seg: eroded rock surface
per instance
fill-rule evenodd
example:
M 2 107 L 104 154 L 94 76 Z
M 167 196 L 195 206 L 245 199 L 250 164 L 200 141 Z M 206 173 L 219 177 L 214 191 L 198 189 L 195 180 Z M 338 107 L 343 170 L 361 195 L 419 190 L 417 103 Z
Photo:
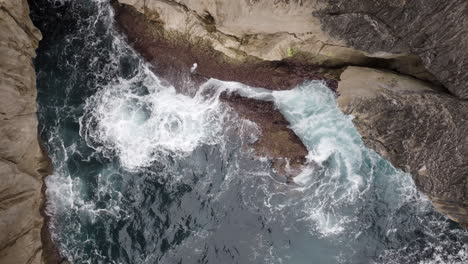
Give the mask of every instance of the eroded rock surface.
M 40 211 L 43 201 L 43 196 L 41 190 L 43 183 L 43 178 L 49 171 L 50 163 L 40 147 L 38 138 L 36 108 L 36 82 L 35 72 L 32 62 L 41 34 L 33 25 L 29 17 L 29 8 L 26 0 L 0 0 L 0 264 L 43 263 L 43 246 L 41 240 L 41 231 L 43 227 L 43 220 Z
M 318 0 L 322 4 L 322 9 L 314 14 L 321 19 L 324 29 L 336 38 L 345 40 L 347 46 L 372 53 L 386 52 L 391 53 L 408 53 L 416 55 L 421 58 L 424 65 L 451 93 L 461 98 L 468 99 L 468 71 L 464 70 L 468 67 L 468 2 L 464 0 L 433 1 L 429 0 L 382 0 L 378 1 L 362 0 Z
M 306 50 L 322 61 L 331 59 L 337 62 L 344 59 L 357 61 L 365 59 L 364 55 L 346 47 L 338 40 L 331 39 L 321 30 L 317 18 L 311 16 L 311 12 L 317 9 L 317 1 L 271 1 L 267 0 L 249 1 L 229 1 L 217 0 L 213 1 L 163 0 L 119 0 L 119 2 L 133 6 L 138 11 L 144 14 L 151 20 L 163 23 L 166 31 L 189 35 L 193 37 L 200 37 L 208 41 L 213 48 L 233 58 L 242 58 L 248 55 L 265 60 L 279 60 L 289 56 L 298 51 Z
M 373 69 L 357 67 L 349 67 L 343 72 L 338 88 L 339 96 L 338 103 L 343 112 L 354 116 L 353 122 L 363 138 L 366 145 L 376 151 L 391 162 L 395 166 L 411 174 L 418 188 L 431 198 L 435 207 L 450 218 L 468 228 L 468 101 L 459 99 L 450 95 L 434 90 L 430 84 L 422 82 L 413 78 Z
M 322 30 L 322 24 L 318 17 L 311 15 L 326 6 L 318 0 L 285 0 L 273 1 L 269 0 L 241 1 L 211 0 L 192 1 L 188 0 L 118 0 L 119 2 L 130 6 L 153 22 L 160 25 L 166 34 L 185 38 L 187 42 L 196 43 L 202 40 L 207 49 L 213 49 L 225 55 L 232 60 L 240 62 L 255 59 L 270 61 L 293 59 L 293 61 L 319 65 L 327 67 L 339 67 L 350 64 L 389 68 L 424 79 L 435 80 L 423 67 L 419 58 L 399 50 L 384 52 L 380 50 L 373 52 L 368 52 L 351 47 L 345 40 L 330 36 L 327 32 Z
M 285 175 L 287 182 L 292 182 L 292 178 L 298 175 L 301 170 L 301 166 L 305 164 L 308 151 L 298 136 L 289 128 L 290 124 L 280 112 L 276 108 L 273 102 L 267 101 L 261 101 L 254 99 L 242 97 L 237 94 L 222 94 L 220 99 L 225 102 L 243 118 L 251 121 L 257 124 L 262 130 L 259 139 L 252 144 L 257 155 L 271 158 L 274 169 L 281 175 Z

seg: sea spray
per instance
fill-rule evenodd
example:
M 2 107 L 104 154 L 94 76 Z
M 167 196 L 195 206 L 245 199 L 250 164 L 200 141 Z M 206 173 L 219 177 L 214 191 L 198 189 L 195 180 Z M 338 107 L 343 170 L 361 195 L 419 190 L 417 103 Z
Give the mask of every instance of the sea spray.
M 145 67 L 141 73 L 129 80 L 123 79 L 104 87 L 93 96 L 86 100 L 84 116 L 80 119 L 81 135 L 86 138 L 89 146 L 101 151 L 107 156 L 117 155 L 123 167 L 132 170 L 150 165 L 163 155 L 182 156 L 189 155 L 198 145 L 219 143 L 221 136 L 224 112 L 219 103 L 219 91 L 211 95 L 202 88 L 192 97 L 177 93 L 174 87 L 165 85 Z M 151 76 L 151 79 L 144 76 Z

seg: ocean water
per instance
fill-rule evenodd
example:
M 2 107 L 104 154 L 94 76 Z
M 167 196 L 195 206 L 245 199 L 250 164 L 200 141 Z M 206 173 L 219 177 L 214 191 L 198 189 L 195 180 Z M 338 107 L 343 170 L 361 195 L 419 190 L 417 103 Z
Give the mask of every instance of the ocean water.
M 117 32 L 113 23 L 113 11 L 108 0 L 30 0 L 33 22 L 44 34 L 35 62 L 38 80 L 38 98 L 41 133 L 54 165 L 54 173 L 47 178 L 47 213 L 51 215 L 52 235 L 61 253 L 74 263 L 341 263 L 468 263 L 468 233 L 435 211 L 426 197 L 418 193 L 410 176 L 394 168 L 386 161 L 364 146 L 349 117 L 342 114 L 337 108 L 334 95 L 322 82 L 308 81 L 290 91 L 276 91 L 213 79 L 198 87 L 185 87 L 191 95 L 181 94 L 150 71 L 148 66 Z M 236 91 L 244 96 L 274 102 L 309 151 L 309 161 L 293 184 L 285 184 L 277 181 L 268 157 L 256 157 L 249 144 L 258 139 L 262 132 L 255 124 L 240 117 L 218 99 L 222 91 Z

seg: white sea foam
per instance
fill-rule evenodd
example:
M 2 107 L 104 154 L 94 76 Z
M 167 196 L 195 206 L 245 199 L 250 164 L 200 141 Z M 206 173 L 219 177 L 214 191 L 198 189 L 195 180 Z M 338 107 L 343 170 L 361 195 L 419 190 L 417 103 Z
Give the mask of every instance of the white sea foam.
M 129 80 L 121 79 L 116 83 L 104 88 L 87 100 L 85 109 L 87 113 L 81 122 L 83 134 L 87 137 L 91 146 L 96 146 L 96 143 L 104 145 L 100 150 L 109 151 L 117 154 L 123 166 L 130 170 L 149 165 L 163 153 L 182 156 L 190 154 L 199 144 L 213 144 L 218 142 L 222 128 L 222 122 L 224 114 L 218 99 L 219 92 L 210 90 L 210 86 L 204 86 L 192 97 L 177 93 L 173 87 L 164 85 L 148 71 L 144 74 L 153 77 L 142 84 L 139 83 L 141 75 Z
M 239 126 L 240 136 L 248 142 L 255 142 L 261 132 L 251 121 L 230 120 L 226 124 L 225 111 L 218 97 L 221 92 L 237 92 L 247 97 L 273 101 L 289 121 L 292 128 L 309 150 L 308 159 L 310 163 L 294 180 L 299 186 L 272 193 L 269 187 L 260 186 L 266 195 L 264 207 L 270 211 L 264 217 L 275 217 L 290 206 L 302 211 L 296 220 L 311 224 L 310 235 L 329 238 L 348 233 L 358 239 L 367 228 L 360 220 L 359 211 L 363 209 L 366 193 L 375 188 L 380 188 L 382 200 L 389 201 L 387 216 L 390 221 L 402 206 L 420 200 L 414 185 L 409 176 L 394 170 L 375 172 L 379 156 L 365 148 L 349 117 L 344 116 L 336 106 L 333 93 L 321 82 L 310 82 L 289 91 L 271 92 L 265 89 L 249 87 L 238 83 L 211 80 L 204 84 L 194 97 L 178 94 L 173 87 L 164 85 L 145 68 L 143 83 L 140 76 L 130 80 L 121 80 L 97 92 L 86 104 L 86 114 L 81 120 L 82 134 L 90 145 L 105 153 L 110 151 L 118 156 L 120 161 L 125 168 L 132 170 L 151 164 L 161 153 L 181 158 L 188 155 L 200 145 L 223 143 L 226 126 Z M 63 179 L 50 184 L 55 193 L 49 193 L 51 197 L 66 194 L 71 199 L 64 199 L 69 207 L 79 200 L 78 183 Z M 230 181 L 241 173 L 264 177 L 269 173 L 243 171 L 236 162 L 226 174 L 221 190 L 228 190 Z M 95 208 L 93 203 L 79 205 L 80 209 L 98 214 L 119 214 L 118 198 L 116 203 L 104 210 Z M 442 263 L 439 259 L 450 257 L 457 259 L 464 258 L 447 254 L 447 246 L 442 246 L 430 260 L 425 260 L 421 264 Z M 398 249 L 387 251 L 389 258 L 404 259 Z M 395 236 L 397 226 L 389 225 L 385 233 L 389 236 Z M 108 194 L 112 187 L 106 185 L 101 188 L 102 194 Z M 431 207 L 423 207 L 417 215 L 424 215 Z M 216 193 L 215 199 L 221 197 L 222 193 Z M 384 263 L 390 263 L 383 254 Z M 208 184 L 211 179 L 207 178 L 203 184 Z M 465 251 L 461 250 L 457 255 L 463 255 Z M 299 195 L 291 196 L 295 190 Z M 255 202 L 250 202 L 248 206 L 254 206 Z M 430 249 L 437 248 L 434 244 Z
M 304 213 L 303 220 L 312 221 L 315 230 L 325 236 L 336 234 L 344 230 L 348 222 L 353 220 L 353 216 L 348 213 L 341 213 L 342 207 L 353 203 L 366 188 L 365 176 L 359 171 L 362 161 L 362 153 L 364 148 L 349 118 L 343 115 L 336 107 L 334 95 L 323 82 L 313 81 L 302 85 L 292 90 L 270 92 L 272 98 L 279 109 L 290 123 L 293 130 L 298 135 L 309 150 L 308 159 L 311 165 L 305 168 L 294 180 L 300 186 L 295 189 L 302 193 L 302 209 Z M 261 90 L 262 98 L 268 98 L 265 91 Z
M 419 264 L 466 263 L 468 249 L 460 241 L 454 242 L 445 236 L 467 237 L 461 230 L 449 231 L 445 218 L 426 220 L 432 209 L 429 202 L 419 195 L 409 176 L 393 169 L 376 170 L 387 165 L 378 164 L 382 159 L 364 147 L 349 117 L 343 115 L 336 106 L 334 94 L 321 82 L 308 82 L 292 90 L 272 92 L 266 89 L 250 87 L 239 83 L 210 80 L 193 96 L 178 94 L 173 87 L 164 84 L 142 63 L 137 75 L 129 79 L 120 78 L 103 87 L 97 87 L 97 93 L 86 101 L 85 113 L 80 120 L 81 127 L 80 132 L 89 146 L 110 157 L 117 156 L 124 169 L 133 171 L 149 165 L 163 155 L 184 159 L 200 146 L 218 144 L 224 163 L 227 159 L 230 166 L 224 171 L 218 192 L 206 195 L 222 202 L 222 193 L 232 188 L 230 182 L 240 177 L 262 179 L 264 184 L 252 180 L 246 188 L 254 188 L 242 194 L 247 206 L 268 221 L 281 220 L 285 233 L 295 228 L 294 223 L 306 223 L 310 229 L 304 241 L 318 236 L 328 242 L 344 236 L 346 246 L 357 252 L 361 245 L 351 244 L 362 236 L 375 224 L 396 247 L 385 252 L 380 263 L 404 263 L 420 256 L 419 250 L 412 256 L 406 252 L 406 245 L 399 244 L 398 236 L 405 235 L 399 223 L 406 224 L 412 229 L 426 224 L 425 235 L 436 240 L 432 243 L 427 243 L 423 251 L 434 251 Z M 235 92 L 247 97 L 274 102 L 289 121 L 292 128 L 309 150 L 308 159 L 310 163 L 295 179 L 297 186 L 293 187 L 270 180 L 267 165 L 262 171 L 251 171 L 247 168 L 242 168 L 234 156 L 225 149 L 226 133 L 239 132 L 242 142 L 251 143 L 258 139 L 261 132 L 257 126 L 249 121 L 230 118 L 226 124 L 225 111 L 217 98 L 222 91 Z M 111 216 L 116 219 L 123 219 L 126 213 L 120 207 L 124 198 L 114 185 L 115 180 L 112 168 L 104 169 L 96 174 L 94 195 L 92 199 L 85 200 L 86 183 L 78 177 L 69 173 L 67 153 L 76 154 L 76 147 L 50 143 L 61 150 L 55 151 L 65 155 L 54 157 L 55 173 L 47 179 L 48 210 L 52 215 L 70 218 L 61 222 L 73 225 L 66 227 L 71 234 L 67 239 L 79 239 L 80 222 L 94 221 L 97 216 Z M 110 32 L 113 36 L 110 62 L 106 69 L 113 70 L 119 65 L 119 54 L 133 52 L 115 32 Z M 259 235 L 258 248 L 259 254 L 265 254 L 264 248 L 268 248 L 270 256 L 262 256 L 269 262 L 280 262 L 280 257 L 289 263 L 288 256 L 279 252 L 267 238 Z M 107 0 L 95 0 L 99 5 L 98 16 L 105 25 L 113 25 L 112 11 Z M 72 260 L 88 259 L 78 247 L 68 241 L 65 254 Z M 399 210 L 408 205 L 419 223 L 413 224 L 397 219 L 403 215 Z M 213 232 L 203 229 L 203 235 L 184 240 L 190 251 L 195 243 L 202 250 L 199 240 L 210 236 Z M 206 191 L 217 178 L 209 175 L 199 181 L 199 188 Z M 377 219 L 384 224 L 375 222 L 373 212 L 381 202 L 385 203 L 385 214 Z M 97 45 L 101 40 L 89 34 L 88 45 Z M 105 79 L 107 70 L 95 74 Z M 343 262 L 347 261 L 347 255 L 339 255 Z M 80 30 L 93 32 L 97 29 L 84 28 Z M 171 175 L 178 181 L 183 175 Z M 259 161 L 267 164 L 267 158 L 263 157 Z M 149 256 L 148 263 L 156 262 Z M 128 197 L 132 199 L 142 199 L 145 197 Z M 93 240 L 86 240 L 92 247 Z M 56 238 L 62 234 L 55 232 Z M 453 247 L 460 249 L 452 252 Z M 111 26 L 107 30 L 114 31 Z

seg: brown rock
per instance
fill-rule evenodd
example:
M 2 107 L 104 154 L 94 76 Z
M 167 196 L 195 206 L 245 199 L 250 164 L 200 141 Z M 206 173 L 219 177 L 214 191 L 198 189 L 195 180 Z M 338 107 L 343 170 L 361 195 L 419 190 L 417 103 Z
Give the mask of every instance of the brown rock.
M 244 1 L 209 0 L 194 1 L 184 0 L 119 0 L 120 3 L 132 6 L 151 20 L 160 23 L 166 32 L 204 39 L 209 47 L 221 52 L 231 58 L 240 59 L 250 56 L 264 60 L 280 60 L 292 56 L 296 53 L 305 52 L 316 62 L 325 62 L 336 65 L 346 60 L 357 62 L 367 59 L 365 54 L 347 47 L 340 40 L 331 38 L 321 30 L 319 20 L 310 14 L 318 8 L 316 1 L 274 1 L 266 0 Z
M 234 94 L 222 94 L 221 99 L 237 112 L 243 118 L 254 122 L 262 129 L 262 134 L 259 139 L 253 145 L 257 155 L 271 158 L 275 169 L 279 174 L 287 176 L 289 180 L 300 172 L 301 165 L 305 164 L 308 151 L 300 139 L 292 130 L 288 128 L 290 124 L 276 108 L 273 102 L 263 101 L 247 98 Z
M 318 74 L 320 69 L 313 65 L 307 65 L 291 61 L 271 62 L 256 60 L 240 62 L 230 59 L 220 52 L 203 45 L 203 41 L 196 43 L 189 42 L 181 36 L 173 36 L 164 31 L 158 23 L 151 21 L 131 7 L 124 5 L 116 5 L 116 20 L 121 29 L 125 33 L 133 47 L 142 54 L 144 58 L 154 65 L 152 70 L 172 84 L 181 92 L 190 93 L 187 89 L 187 82 L 193 82 L 189 87 L 197 86 L 209 78 L 215 78 L 227 81 L 238 81 L 253 86 L 265 87 L 278 90 L 291 88 L 307 79 L 325 79 Z M 274 103 L 241 97 L 237 94 L 222 94 L 221 99 L 234 109 L 241 117 L 255 122 L 262 130 L 262 137 L 252 145 L 259 156 L 266 156 L 272 159 L 274 168 L 281 174 L 288 177 L 295 176 L 299 171 L 301 165 L 305 163 L 308 152 L 306 148 L 293 131 L 288 128 L 289 124 L 279 111 L 275 108 Z M 189 71 L 193 63 L 198 63 L 195 75 Z M 331 86 L 336 85 L 336 80 L 328 80 Z M 292 169 L 287 169 L 288 162 Z
M 40 212 L 43 201 L 42 189 L 44 176 L 50 172 L 50 162 L 42 150 L 38 138 L 36 110 L 36 82 L 35 72 L 32 62 L 41 34 L 33 25 L 29 17 L 29 8 L 26 0 L 15 1 L 11 0 L 2 0 L 0 4 L 0 165 L 0 264 L 42 263 L 44 251 L 41 234 L 43 227 L 43 219 Z
M 455 96 L 466 99 L 468 98 L 468 71 L 464 70 L 468 65 L 468 2 L 464 0 L 431 1 L 421 0 L 319 0 L 322 5 L 321 10 L 314 13 L 321 21 L 324 30 L 328 32 L 334 37 L 344 40 L 347 46 L 371 53 L 409 53 L 418 56 L 427 70 Z
M 379 67 L 391 69 L 423 79 L 437 81 L 423 66 L 419 57 L 398 50 L 369 52 L 355 48 L 347 44 L 346 39 L 341 39 L 335 35 L 331 36 L 322 29 L 322 21 L 311 14 L 327 7 L 321 0 L 282 0 L 276 1 L 266 0 L 244 1 L 210 0 L 191 1 L 187 0 L 117 0 L 124 5 L 132 6 L 134 11 L 141 14 L 158 26 L 158 30 L 169 36 L 178 38 L 193 44 L 197 43 L 204 47 L 203 51 L 208 54 L 213 50 L 224 55 L 230 61 L 244 62 L 261 61 L 271 61 L 302 62 L 300 66 L 310 72 L 318 69 L 308 69 L 305 65 L 318 65 L 337 68 L 349 65 L 357 65 L 371 67 Z M 250 71 L 255 71 L 256 67 L 246 68 Z M 131 30 L 140 30 L 137 26 Z
M 116 21 L 132 46 L 148 61 L 154 65 L 153 71 L 164 77 L 173 84 L 181 86 L 187 79 L 193 79 L 190 73 L 190 69 L 194 63 L 198 63 L 196 81 L 200 83 L 209 78 L 214 78 L 227 81 L 238 81 L 254 87 L 263 87 L 275 90 L 290 89 L 306 79 L 325 79 L 323 75 L 324 70 L 314 65 L 302 63 L 294 60 L 274 61 L 263 61 L 253 57 L 249 57 L 244 60 L 238 60 L 228 57 L 223 53 L 212 48 L 206 40 L 202 38 L 191 37 L 183 34 L 165 31 L 163 24 L 151 20 L 131 6 L 119 4 L 115 4 L 116 16 Z M 331 79 L 327 79 L 332 86 L 337 83 Z M 335 71 L 332 71 L 327 75 L 331 77 Z

